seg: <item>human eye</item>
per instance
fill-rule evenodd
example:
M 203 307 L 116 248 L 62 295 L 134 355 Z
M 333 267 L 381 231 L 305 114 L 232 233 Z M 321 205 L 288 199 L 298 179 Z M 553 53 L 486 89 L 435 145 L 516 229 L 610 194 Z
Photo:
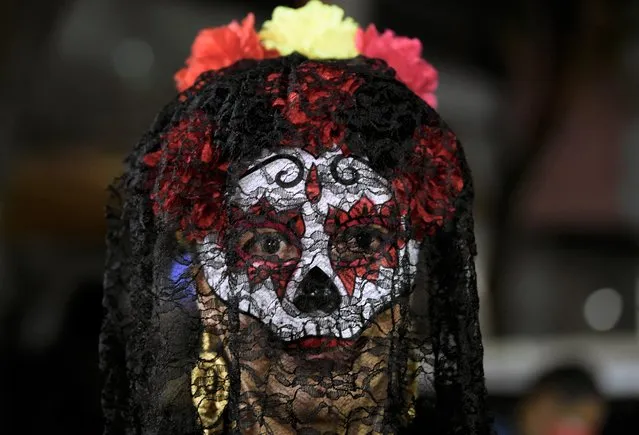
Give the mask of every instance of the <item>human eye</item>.
M 334 262 L 351 262 L 359 260 L 368 261 L 385 248 L 390 242 L 391 235 L 387 229 L 379 225 L 357 225 L 341 231 L 336 235 L 332 244 L 331 255 Z
M 285 261 L 290 260 L 299 256 L 299 249 L 290 239 L 288 234 L 284 233 L 272 228 L 253 228 L 242 233 L 238 239 L 238 250 L 247 257 L 258 257 L 266 259 L 275 259 L 281 261 Z

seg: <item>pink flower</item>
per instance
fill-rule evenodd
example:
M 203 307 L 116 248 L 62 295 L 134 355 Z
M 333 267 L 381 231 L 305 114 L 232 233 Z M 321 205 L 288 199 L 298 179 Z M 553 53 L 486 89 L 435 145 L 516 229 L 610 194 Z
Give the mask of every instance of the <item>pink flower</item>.
M 201 73 L 212 70 L 218 70 L 229 66 L 242 59 L 261 59 L 279 56 L 279 52 L 272 50 L 267 50 L 262 46 L 259 36 L 254 28 L 255 18 L 253 14 L 249 14 L 242 22 L 232 21 L 229 25 L 206 29 L 199 32 L 192 46 L 191 54 L 186 63 L 186 67 L 177 72 L 175 76 L 176 86 L 180 92 L 193 85 Z
M 387 30 L 380 34 L 372 23 L 365 31 L 359 27 L 356 34 L 356 46 L 360 54 L 372 58 L 382 59 L 395 70 L 397 78 L 405 84 L 416 94 L 432 107 L 436 109 L 437 101 L 434 93 L 438 85 L 438 74 L 436 69 L 422 58 L 422 44 L 418 39 L 398 36 L 391 30 Z

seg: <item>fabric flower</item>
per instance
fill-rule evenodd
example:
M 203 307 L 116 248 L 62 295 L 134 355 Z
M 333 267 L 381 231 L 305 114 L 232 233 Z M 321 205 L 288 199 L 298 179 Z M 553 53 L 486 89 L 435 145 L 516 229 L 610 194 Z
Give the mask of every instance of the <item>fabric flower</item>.
M 291 87 L 281 87 L 277 89 L 273 86 L 267 85 L 276 97 L 273 104 L 296 128 L 282 137 L 282 144 L 289 147 L 299 147 L 317 157 L 320 153 L 344 146 L 345 128 L 344 122 L 335 118 L 336 107 L 345 108 L 352 107 L 355 102 L 354 93 L 361 83 L 355 74 L 344 71 L 316 61 L 306 61 L 295 69 L 296 85 Z M 271 80 L 279 80 L 275 75 Z
M 396 36 L 394 32 L 389 29 L 380 34 L 372 23 L 366 30 L 358 29 L 356 36 L 356 47 L 360 54 L 372 58 L 382 59 L 395 70 L 397 78 L 401 81 L 433 108 L 437 108 L 437 100 L 434 93 L 438 85 L 438 74 L 436 69 L 422 58 L 422 43 L 417 39 L 400 36 Z
M 162 136 L 164 144 L 159 150 L 146 154 L 143 158 L 143 163 L 151 169 L 151 179 L 156 187 L 151 195 L 154 213 L 170 221 L 180 221 L 180 227 L 187 241 L 200 240 L 212 230 L 222 234 L 225 227 L 224 193 L 228 167 L 228 162 L 221 159 L 220 150 L 211 141 L 213 130 L 204 113 L 197 112 L 189 118 L 180 121 Z
M 422 126 L 415 134 L 416 146 L 407 167 L 420 169 L 407 172 L 394 179 L 392 183 L 398 202 L 408 208 L 400 211 L 410 219 L 416 240 L 423 240 L 424 236 L 432 234 L 435 228 L 443 225 L 452 218 L 455 212 L 455 202 L 464 187 L 464 183 L 462 171 L 458 157 L 458 143 L 456 137 L 450 130 L 428 126 Z
M 297 52 L 311 59 L 344 59 L 353 58 L 358 55 L 355 45 L 355 36 L 358 25 L 351 17 L 344 17 L 344 11 L 336 5 L 327 5 L 318 0 L 311 0 L 303 7 L 296 9 L 281 6 L 274 9 L 271 20 L 264 23 L 260 36 L 265 47 L 269 49 L 276 49 L 282 56 Z
M 186 63 L 186 67 L 177 72 L 175 76 L 176 86 L 180 92 L 193 85 L 199 76 L 206 71 L 217 70 L 229 66 L 242 59 L 261 59 L 280 56 L 278 52 L 271 50 L 266 50 L 262 45 L 255 29 L 255 18 L 253 14 L 248 14 L 241 24 L 234 20 L 229 25 L 205 29 L 199 32 L 192 46 L 191 54 Z

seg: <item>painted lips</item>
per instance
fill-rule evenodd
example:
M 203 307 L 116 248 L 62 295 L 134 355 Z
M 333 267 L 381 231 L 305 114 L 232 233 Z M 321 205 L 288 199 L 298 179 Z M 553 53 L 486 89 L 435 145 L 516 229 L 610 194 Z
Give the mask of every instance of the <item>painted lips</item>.
M 352 346 L 355 342 L 354 340 L 348 340 L 335 338 L 319 337 L 310 337 L 295 341 L 289 345 L 289 348 L 311 350 L 333 350 L 337 348 Z
M 355 340 L 348 340 L 336 338 L 320 337 L 308 337 L 296 341 L 289 344 L 289 349 L 296 350 L 300 352 L 299 356 L 304 360 L 316 363 L 323 362 L 330 363 L 332 368 L 335 369 L 335 364 L 341 364 L 350 361 L 354 355 L 354 348 Z

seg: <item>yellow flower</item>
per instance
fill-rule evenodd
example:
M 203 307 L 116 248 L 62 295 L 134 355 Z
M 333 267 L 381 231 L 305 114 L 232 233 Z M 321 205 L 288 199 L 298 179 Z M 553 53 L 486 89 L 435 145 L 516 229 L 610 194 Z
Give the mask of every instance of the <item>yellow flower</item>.
M 351 17 L 344 18 L 344 12 L 340 7 L 333 5 L 327 5 L 318 0 L 310 0 L 305 6 L 295 9 L 281 6 L 275 8 L 271 20 L 264 23 L 259 35 L 266 49 L 276 49 L 282 56 L 297 52 L 311 59 L 341 59 L 352 58 L 358 55 L 355 44 L 355 36 L 358 25 Z

